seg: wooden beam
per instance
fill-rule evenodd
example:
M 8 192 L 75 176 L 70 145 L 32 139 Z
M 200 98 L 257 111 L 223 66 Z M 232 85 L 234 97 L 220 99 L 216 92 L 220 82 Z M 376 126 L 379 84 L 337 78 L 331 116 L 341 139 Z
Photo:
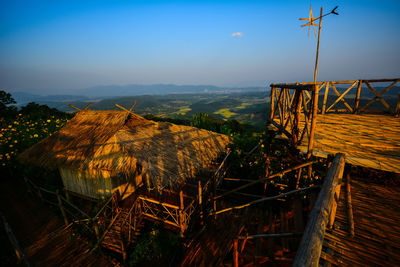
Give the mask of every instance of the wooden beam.
M 377 99 L 379 99 L 381 102 L 387 109 L 391 114 L 394 114 L 393 110 L 391 108 L 387 102 L 381 97 L 396 84 L 400 79 L 397 79 L 390 85 L 381 92 L 379 93 L 372 87 L 368 81 L 365 81 L 365 82 L 368 87 L 375 95 L 375 97 L 362 107 L 360 111 L 363 111 Z
M 267 234 L 261 234 L 242 236 L 238 236 L 235 238 L 243 240 L 249 239 L 266 238 L 276 238 L 291 237 L 301 235 L 304 233 L 302 232 L 296 232 L 292 233 L 285 233 Z
M 150 202 L 155 204 L 164 205 L 164 206 L 178 210 L 179 210 L 180 207 L 178 206 L 167 203 L 162 202 L 154 200 L 154 199 L 147 198 L 142 196 L 138 196 L 138 198 L 144 201 Z
M 23 252 L 20 246 L 18 241 L 15 236 L 14 233 L 2 213 L 0 213 L 0 217 L 3 222 L 3 224 L 5 231 L 6 232 L 10 242 L 13 246 L 18 260 L 19 261 L 23 260 L 26 266 L 30 267 L 31 265 L 26 256 Z
M 322 109 L 322 114 L 325 114 L 326 108 L 327 99 L 329 90 L 329 87 L 330 83 L 328 82 L 327 81 L 324 95 L 324 97 Z
M 184 205 L 183 190 L 180 190 L 179 194 L 180 200 L 179 217 L 180 233 L 181 237 L 183 237 L 185 230 L 186 227 L 185 226 L 183 210 L 184 210 Z
M 136 99 L 133 104 L 129 110 L 130 111 L 132 111 L 136 104 Z
M 362 80 L 359 80 L 358 83 L 357 91 L 355 99 L 354 107 L 353 112 L 353 114 L 357 114 L 358 113 L 359 105 L 360 96 L 361 92 L 362 84 Z
M 400 90 L 399 90 L 397 103 L 395 111 L 395 116 L 398 117 L 400 113 Z
M 294 89 L 299 90 L 312 91 L 314 90 L 312 85 L 314 84 L 312 83 L 285 83 L 281 84 L 271 84 L 270 86 L 272 87 L 284 89 Z
M 90 102 L 87 106 L 82 109 L 84 110 L 88 110 L 88 108 L 94 103 Z
M 68 103 L 67 105 L 79 111 L 80 111 L 82 110 L 78 108 L 73 105 Z
M 327 226 L 336 188 L 341 182 L 342 177 L 345 164 L 345 155 L 339 152 L 335 157 L 331 166 L 328 171 L 327 175 L 324 179 L 323 185 L 313 209 L 310 214 L 308 223 L 300 244 L 299 248 L 297 251 L 293 266 L 318 266 L 322 248 L 326 226 Z
M 116 104 L 114 105 L 125 111 L 133 115 L 135 115 L 133 112 L 123 107 L 118 104 Z
M 284 126 L 279 125 L 279 124 L 272 120 L 268 119 L 271 123 L 272 124 L 279 129 L 279 131 L 283 133 L 290 139 L 292 138 L 292 136 L 287 130 L 282 127 Z
M 298 169 L 311 165 L 318 162 L 317 160 L 316 160 L 301 164 L 283 171 L 257 180 L 254 180 L 254 181 L 239 187 L 229 191 L 218 196 L 215 196 L 214 199 L 218 199 L 229 194 L 233 193 L 258 183 L 264 182 L 271 179 L 283 176 L 285 174 Z
M 318 98 L 319 93 L 316 84 L 315 86 L 315 90 L 312 95 L 312 105 L 311 122 L 310 133 L 308 141 L 307 160 L 311 158 L 313 145 L 315 132 L 316 123 L 317 119 L 318 105 Z
M 282 194 L 271 197 L 268 197 L 252 201 L 245 204 L 240 205 L 228 208 L 214 212 L 211 213 L 215 215 L 222 213 L 233 210 L 237 210 L 240 209 L 245 208 L 252 205 L 263 202 L 277 199 L 282 198 L 289 195 L 296 193 L 313 189 L 319 188 L 321 186 L 310 186 L 312 187 L 308 187 L 300 189 L 293 190 Z
M 342 101 L 351 113 L 352 111 L 353 113 L 353 108 L 344 100 L 344 96 L 357 84 L 357 81 L 353 83 L 346 91 L 341 94 L 338 91 L 333 83 L 331 84 L 332 88 L 337 95 L 338 97 L 331 106 L 326 109 L 326 113 L 327 112 L 335 105 L 340 101 Z
M 234 267 L 238 267 L 239 266 L 239 262 L 238 257 L 239 259 L 238 246 L 238 239 L 234 239 L 233 248 L 233 265 Z
M 288 88 L 295 85 L 314 85 L 314 82 L 301 82 L 299 83 L 273 83 L 269 86 L 273 87 L 277 87 L 280 88 L 284 87 Z M 400 79 L 400 78 L 391 78 L 387 79 L 362 79 L 363 81 L 374 82 L 392 82 L 396 80 Z M 346 81 L 324 81 L 326 82 L 333 82 L 336 84 L 351 84 L 357 81 L 355 80 L 348 80 Z M 322 81 L 320 82 L 316 82 L 317 86 L 325 82 L 323 81 Z
M 271 91 L 270 98 L 271 105 L 270 110 L 270 115 L 269 117 L 272 121 L 273 119 L 275 108 L 275 94 L 277 89 L 275 87 L 271 87 Z
M 347 173 L 346 176 L 346 203 L 348 219 L 349 229 L 349 233 L 351 237 L 354 237 L 355 233 L 354 232 L 354 222 L 352 206 L 351 193 L 351 186 L 350 182 L 351 176 L 350 178 L 350 173 Z

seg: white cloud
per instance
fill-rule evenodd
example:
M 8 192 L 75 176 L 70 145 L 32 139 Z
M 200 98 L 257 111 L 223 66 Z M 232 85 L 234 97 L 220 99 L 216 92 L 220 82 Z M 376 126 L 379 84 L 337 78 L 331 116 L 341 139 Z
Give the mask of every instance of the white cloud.
M 233 34 L 232 32 L 232 37 L 243 37 L 243 33 L 241 32 L 234 32 Z

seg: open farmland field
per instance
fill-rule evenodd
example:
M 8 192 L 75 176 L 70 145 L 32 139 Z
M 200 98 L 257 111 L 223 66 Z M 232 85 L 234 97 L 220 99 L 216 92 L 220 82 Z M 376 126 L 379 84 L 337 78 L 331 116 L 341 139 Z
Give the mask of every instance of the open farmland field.
M 266 120 L 266 114 L 269 103 L 268 92 L 247 92 L 245 93 L 215 94 L 179 94 L 123 97 L 104 99 L 93 103 L 90 109 L 99 110 L 119 109 L 114 104 L 118 104 L 129 109 L 136 100 L 134 112 L 140 115 L 151 114 L 156 116 L 172 118 L 190 118 L 194 115 L 202 112 L 207 113 L 219 119 L 236 119 L 242 122 L 257 126 L 263 126 Z M 76 111 L 63 103 L 55 107 L 68 112 Z M 89 102 L 70 102 L 78 108 L 84 108 Z M 45 103 L 53 107 L 55 103 Z

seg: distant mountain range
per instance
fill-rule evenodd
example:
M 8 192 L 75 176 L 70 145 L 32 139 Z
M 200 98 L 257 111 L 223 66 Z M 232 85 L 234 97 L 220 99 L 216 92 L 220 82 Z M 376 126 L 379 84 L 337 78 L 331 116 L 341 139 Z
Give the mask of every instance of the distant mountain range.
M 47 102 L 67 102 L 96 100 L 107 98 L 127 96 L 152 95 L 180 94 L 217 93 L 231 93 L 242 92 L 267 91 L 266 87 L 221 87 L 210 85 L 186 85 L 164 84 L 145 85 L 131 84 L 129 85 L 107 85 L 95 86 L 83 89 L 75 90 L 71 91 L 71 94 L 49 95 L 45 95 L 33 94 L 25 92 L 11 92 L 13 98 L 17 101 L 18 105 L 23 105 L 30 102 L 46 103 Z
M 234 92 L 261 91 L 267 89 L 264 87 L 221 87 L 210 85 L 186 85 L 164 84 L 143 85 L 132 84 L 128 85 L 107 85 L 90 87 L 85 89 L 80 90 L 75 92 L 89 97 L 101 97 L 124 96 L 150 95 L 171 94 L 196 93 L 213 93 L 220 92 L 225 93 Z

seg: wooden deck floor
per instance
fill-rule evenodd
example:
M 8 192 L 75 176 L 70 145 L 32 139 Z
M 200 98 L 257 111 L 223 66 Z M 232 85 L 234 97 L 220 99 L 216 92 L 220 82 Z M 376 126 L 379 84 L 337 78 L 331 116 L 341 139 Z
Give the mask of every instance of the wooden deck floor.
M 351 182 L 351 194 L 354 218 L 355 235 L 352 239 L 348 233 L 348 218 L 347 214 L 344 188 L 342 188 L 338 207 L 335 220 L 335 229 L 326 231 L 321 259 L 326 260 L 335 266 L 400 266 L 400 226 L 398 222 L 400 221 L 400 186 L 385 186 L 379 185 L 366 181 L 361 178 L 353 178 Z
M 360 115 L 348 114 L 318 114 L 314 144 L 313 155 L 320 157 L 327 157 L 328 154 L 334 154 L 341 152 L 346 154 L 346 162 L 356 166 L 367 167 L 391 172 L 400 173 L 400 118 L 396 118 L 388 115 L 368 115 L 364 114 Z M 307 148 L 308 140 L 303 140 L 302 145 L 298 147 L 302 152 L 307 153 Z

